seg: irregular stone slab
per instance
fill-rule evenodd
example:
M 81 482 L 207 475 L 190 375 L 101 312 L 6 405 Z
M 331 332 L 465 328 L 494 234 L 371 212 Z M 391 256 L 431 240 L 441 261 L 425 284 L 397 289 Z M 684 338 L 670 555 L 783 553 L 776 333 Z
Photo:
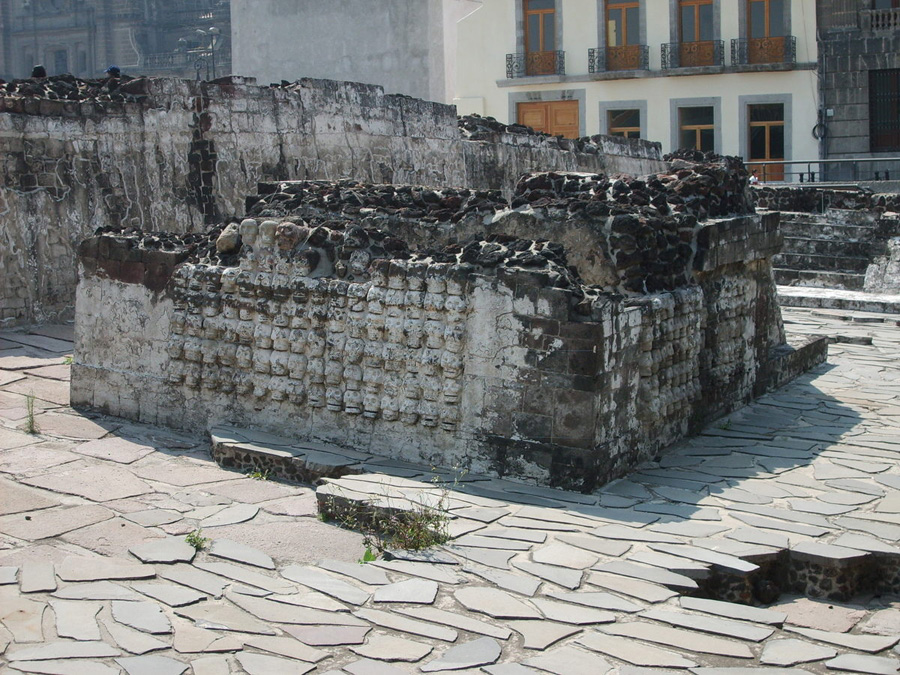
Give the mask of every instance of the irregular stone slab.
M 678 595 L 677 592 L 663 586 L 618 575 L 601 572 L 594 572 L 588 575 L 586 582 L 596 586 L 653 603 L 662 602 Z
M 528 542 L 494 537 L 484 537 L 477 534 L 467 534 L 454 540 L 454 546 L 494 549 L 499 549 L 511 551 L 526 551 L 530 550 L 532 545 Z
M 145 445 L 141 445 L 116 436 L 92 441 L 75 446 L 73 450 L 79 454 L 90 456 L 100 459 L 128 465 L 154 452 L 155 448 Z
M 785 625 L 784 630 L 803 635 L 811 639 L 836 645 L 859 651 L 870 653 L 876 653 L 894 646 L 900 639 L 900 635 L 887 636 L 861 635 L 842 633 Z
M 459 565 L 459 561 L 452 555 L 444 551 L 436 549 L 430 549 L 418 551 L 399 549 L 393 549 L 386 552 L 385 558 L 392 558 L 391 562 L 396 562 L 403 561 L 413 563 L 426 563 L 430 565 Z
M 652 608 L 640 614 L 642 617 L 693 630 L 721 635 L 750 641 L 759 642 L 771 636 L 775 628 L 763 628 L 749 624 L 722 618 L 668 611 L 656 608 Z
M 161 509 L 152 509 L 148 510 L 122 514 L 122 517 L 136 524 L 146 527 L 154 527 L 168 524 L 180 521 L 183 517 L 181 513 L 173 510 Z
M 545 599 L 537 598 L 531 601 L 548 620 L 569 624 L 582 625 L 609 623 L 616 620 L 616 615 L 610 612 L 564 602 L 557 602 Z
M 0 533 L 28 541 L 36 541 L 42 539 L 55 537 L 80 528 L 101 522 L 114 517 L 115 513 L 99 505 L 92 504 L 67 507 L 57 507 L 30 513 L 28 521 L 20 514 L 0 517 Z
M 511 551 L 471 548 L 472 547 L 458 547 L 451 545 L 445 545 L 445 549 L 465 561 L 499 569 L 509 569 L 509 562 L 516 554 L 517 552 Z
M 178 462 L 169 459 L 168 461 L 151 463 L 143 462 L 134 469 L 134 473 L 142 478 L 174 486 L 183 487 L 226 480 L 234 475 L 209 462 L 198 463 L 194 462 Z M 220 497 L 216 497 L 220 501 L 227 501 Z
M 457 612 L 451 612 L 431 607 L 415 607 L 407 608 L 397 607 L 391 611 L 418 619 L 453 627 L 460 630 L 505 640 L 510 637 L 511 631 L 504 627 L 495 626 L 480 620 L 474 619 Z
M 454 642 L 458 636 L 457 631 L 427 623 L 406 618 L 392 613 L 371 609 L 362 609 L 354 612 L 354 615 L 377 626 L 428 638 L 450 642 Z
M 366 636 L 371 630 L 371 626 L 355 626 L 290 625 L 282 627 L 287 633 L 309 646 L 337 646 L 361 644 L 365 641 Z
M 900 609 L 892 609 L 877 610 L 870 617 L 860 628 L 863 632 L 867 633 L 883 635 L 900 634 Z
M 50 497 L 38 490 L 21 485 L 6 479 L 0 479 L 0 493 L 2 497 L 0 501 L 0 516 L 18 513 L 35 511 L 60 505 L 59 501 Z
M 398 662 L 418 662 L 433 651 L 432 646 L 415 641 L 387 635 L 374 634 L 369 637 L 364 645 L 350 647 L 351 651 L 361 656 L 379 661 Z
M 673 536 L 662 533 L 646 532 L 633 527 L 629 527 L 621 525 L 607 525 L 595 529 L 590 533 L 594 536 L 606 539 L 621 540 L 628 542 L 634 542 L 639 541 L 644 542 L 667 543 L 680 543 L 681 540 Z
M 613 561 L 596 566 L 596 571 L 628 577 L 673 588 L 691 590 L 699 588 L 696 582 L 688 577 L 652 567 L 621 561 Z
M 246 612 L 230 604 L 207 602 L 175 609 L 177 615 L 193 620 L 197 627 L 213 630 L 219 630 L 266 635 L 274 635 L 276 632 Z
M 0 567 L 0 586 L 16 584 L 19 568 L 11 566 Z M 29 591 L 21 591 L 25 593 Z
M 329 652 L 310 647 L 295 639 L 284 637 L 253 637 L 245 642 L 246 646 L 251 647 L 292 659 L 304 661 L 311 663 L 316 663 L 330 656 Z
M 526 660 L 524 665 L 559 675 L 603 675 L 613 669 L 609 662 L 593 653 L 589 653 L 573 647 L 566 646 Z
M 133 630 L 122 625 L 114 621 L 104 620 L 103 624 L 107 631 L 119 647 L 123 650 L 133 654 L 140 655 L 169 648 L 168 644 L 142 632 Z
M 208 562 L 195 563 L 196 568 L 218 575 L 273 593 L 282 594 L 291 594 L 297 587 L 279 578 L 272 577 L 228 563 Z
M 416 579 L 411 579 L 379 587 L 374 594 L 374 602 L 399 603 L 432 604 L 436 597 L 438 590 L 438 584 L 430 580 Z
M 122 426 L 114 423 L 105 418 L 102 424 L 77 415 L 53 413 L 44 413 L 40 418 L 40 427 L 41 433 L 77 440 L 93 440 L 100 439 Z
M 302 675 L 315 669 L 314 665 L 300 661 L 278 657 L 241 651 L 234 656 L 248 675 Z
M 1 587 L 0 592 L 0 621 L 12 635 L 15 642 L 20 643 L 39 642 L 43 641 L 42 623 L 44 612 L 47 606 L 45 603 L 32 601 L 18 595 L 18 590 L 12 587 Z
M 313 568 L 297 565 L 291 565 L 281 571 L 282 576 L 307 587 L 351 604 L 361 605 L 368 601 L 370 594 L 360 588 Z
M 173 641 L 173 647 L 176 652 L 188 654 L 199 653 L 212 653 L 236 651 L 243 648 L 245 638 L 232 635 L 223 635 L 218 629 L 207 629 L 179 622 L 175 627 L 175 633 Z
M 581 570 L 575 570 L 567 569 L 555 566 L 525 561 L 513 561 L 513 566 L 532 575 L 563 587 L 573 590 L 577 589 L 581 584 L 583 573 Z
M 67 451 L 70 443 L 55 441 L 46 441 L 38 444 L 34 443 L 33 437 L 28 437 L 33 440 L 31 444 L 2 452 L 0 456 L 0 472 L 21 476 L 28 475 L 35 471 L 45 471 L 50 468 L 70 463 L 78 460 L 78 455 Z M 4 429 L 0 428 L 0 444 L 2 444 L 3 433 Z M 30 509 L 17 509 L 16 512 L 23 510 L 32 510 Z M 4 410 L 0 409 L 0 417 Z M 31 489 L 24 486 L 18 486 L 27 489 Z
M 102 464 L 88 467 L 68 469 L 64 467 L 57 471 L 39 476 L 22 479 L 24 483 L 56 492 L 80 496 L 93 502 L 103 502 L 132 497 L 149 493 L 154 491 L 147 483 L 133 475 L 130 471 L 120 467 Z M 48 415 L 42 415 L 42 420 Z
M 329 671 L 322 675 L 341 675 L 345 672 L 355 675 L 404 675 L 407 671 L 384 662 L 375 661 L 370 659 L 360 659 L 349 664 L 345 665 L 341 671 Z
M 631 613 L 644 609 L 644 607 L 612 594 L 603 592 L 583 592 L 572 593 L 552 591 L 547 594 L 551 598 L 559 599 L 564 602 L 597 609 Z
M 545 532 L 508 527 L 494 527 L 494 528 L 478 530 L 478 534 L 483 537 L 495 538 L 529 542 L 535 544 L 540 544 L 545 542 L 547 538 L 547 533 Z
M 54 600 L 49 602 L 53 609 L 56 619 L 56 630 L 59 637 L 70 638 L 77 640 L 92 641 L 102 640 L 96 616 L 103 607 L 102 603 Z
M 628 639 L 591 631 L 586 633 L 577 640 L 578 643 L 590 649 L 637 666 L 652 668 L 695 668 L 697 664 L 679 654 Z
M 172 626 L 167 617 L 158 604 L 148 601 L 112 601 L 112 616 L 118 622 L 146 633 L 155 634 L 167 634 L 172 632 Z
M 318 566 L 323 569 L 347 576 L 355 579 L 365 584 L 379 586 L 391 583 L 385 572 L 377 567 L 370 565 L 361 565 L 357 563 L 350 563 L 342 561 L 329 559 L 319 561 Z
M 470 565 L 465 567 L 465 570 L 474 574 L 504 589 L 530 597 L 534 595 L 541 584 L 541 580 L 528 576 L 506 572 L 501 570 L 497 570 Z
M 559 541 L 567 544 L 603 555 L 613 557 L 619 557 L 628 552 L 631 548 L 631 544 L 623 541 L 590 536 L 563 534 L 558 534 L 555 538 Z
M 698 580 L 707 579 L 710 573 L 710 565 L 680 557 L 653 551 L 640 551 L 632 554 L 627 558 L 631 562 L 636 562 L 657 567 Z
M 156 572 L 152 566 L 102 557 L 83 557 L 69 556 L 56 569 L 57 574 L 63 581 L 74 582 L 145 579 L 156 577 Z
M 580 548 L 561 542 L 555 542 L 534 551 L 532 555 L 533 562 L 559 566 L 575 570 L 583 570 L 597 563 L 599 557 Z
M 255 548 L 227 539 L 214 539 L 209 550 L 210 555 L 234 561 L 253 566 L 271 570 L 275 569 L 275 564 L 271 557 Z
M 467 507 L 453 510 L 454 516 L 475 520 L 484 523 L 491 523 L 506 515 L 510 514 L 511 510 L 504 508 Z
M 211 486 L 205 486 L 203 491 L 226 497 L 236 502 L 247 504 L 252 504 L 297 495 L 297 489 L 277 482 L 254 480 L 250 478 L 239 478 L 241 479 L 221 482 Z
M 759 566 L 736 557 L 708 549 L 685 545 L 651 544 L 649 546 L 652 550 L 716 566 L 733 573 L 746 574 L 754 572 L 759 569 Z
M 5 332 L 3 335 L 4 339 L 22 345 L 35 348 L 42 351 L 63 354 L 71 353 L 74 347 L 72 337 L 62 339 L 58 339 L 53 335 L 35 334 L 31 334 L 16 332 Z M 67 327 L 57 326 L 57 336 Z M 67 334 L 72 336 L 71 329 Z M 52 328 L 46 332 L 54 332 Z
M 503 591 L 487 587 L 467 587 L 456 590 L 453 597 L 469 610 L 485 614 L 500 619 L 539 619 L 543 617 L 537 610 Z
M 23 593 L 50 592 L 57 590 L 57 585 L 55 569 L 53 563 L 48 561 L 31 560 L 24 563 L 20 574 L 20 590 Z
M 685 537 L 708 537 L 730 529 L 726 526 L 694 521 L 677 521 L 675 522 L 649 525 L 648 530 L 655 532 Z
M 814 537 L 820 537 L 829 531 L 820 527 L 785 521 L 766 518 L 747 513 L 733 512 L 731 515 L 741 521 L 753 527 L 783 531 Z
M 791 666 L 831 658 L 837 654 L 835 649 L 795 639 L 780 639 L 767 642 L 760 657 L 760 663 L 767 665 L 784 666 Z
M 455 585 L 463 582 L 463 578 L 453 572 L 449 565 L 441 565 L 426 563 L 412 562 L 401 560 L 376 560 L 368 565 L 403 574 L 417 577 L 451 585 Z
M 101 641 L 60 642 L 53 642 L 40 645 L 21 648 L 14 651 L 9 651 L 4 655 L 10 662 L 25 661 L 39 661 L 69 659 L 83 659 L 94 658 L 98 659 L 119 656 L 121 652 Z
M 896 674 L 900 665 L 900 661 L 890 658 L 860 655 L 850 654 L 844 654 L 825 662 L 826 667 L 830 669 L 878 675 L 892 675 Z
M 197 550 L 182 538 L 168 537 L 163 539 L 153 540 L 130 548 L 129 552 L 144 563 L 153 564 L 172 564 L 180 562 L 189 563 L 195 558 Z
M 259 507 L 252 504 L 236 504 L 238 505 L 228 507 L 207 518 L 203 519 L 200 523 L 201 528 L 207 528 L 238 524 L 252 519 L 259 513 Z
M 197 659 L 190 662 L 193 675 L 231 675 L 231 670 L 227 658 L 223 656 L 211 656 Z
M 508 626 L 523 636 L 523 648 L 542 651 L 563 639 L 583 631 L 581 628 L 555 623 L 545 620 L 539 621 L 509 621 Z
M 778 603 L 772 607 L 776 610 L 784 612 L 787 616 L 787 624 L 831 632 L 844 633 L 850 631 L 867 613 L 861 609 L 848 607 L 832 602 L 803 598 L 797 598 L 790 601 Z
M 142 594 L 164 603 L 171 607 L 180 607 L 196 603 L 207 598 L 205 595 L 194 590 L 177 585 L 154 583 L 137 583 L 132 585 L 132 588 Z
M 678 601 L 683 608 L 734 619 L 779 626 L 785 622 L 787 615 L 783 612 L 759 608 L 741 604 L 683 596 Z
M 576 525 L 569 524 L 560 522 L 558 523 L 547 521 L 536 520 L 528 518 L 522 518 L 514 516 L 508 516 L 503 519 L 503 524 L 512 528 L 554 532 L 582 532 L 582 528 Z
M 501 654 L 501 647 L 495 640 L 489 637 L 483 637 L 461 645 L 451 648 L 440 657 L 420 667 L 421 672 L 432 672 L 444 670 L 460 670 L 493 664 L 498 660 Z
M 123 668 L 128 675 L 181 675 L 186 672 L 189 666 L 186 664 L 171 658 L 158 655 L 152 655 L 148 656 L 123 657 L 115 659 L 116 663 Z
M 298 592 L 288 595 L 273 594 L 265 596 L 269 600 L 281 603 L 321 610 L 345 612 L 350 610 L 347 606 L 326 595 L 304 588 Z
M 61 599 L 78 600 L 141 600 L 140 596 L 124 586 L 107 581 L 81 583 L 59 589 L 52 594 L 56 597 Z
M 50 365 L 64 365 L 65 361 L 65 357 L 36 357 L 31 354 L 38 353 L 23 349 L 4 349 L 0 354 L 0 369 L 7 371 L 19 371 L 42 367 Z
M 319 624 L 329 626 L 367 626 L 366 622 L 360 620 L 347 612 L 324 611 L 276 602 L 266 599 L 234 594 L 230 594 L 229 599 L 235 604 L 263 621 L 279 623 L 309 625 Z M 180 614 L 183 610 L 175 610 Z
M 14 668 L 19 671 L 49 675 L 120 675 L 121 670 L 98 663 L 82 660 L 48 660 L 44 661 L 22 661 L 16 662 Z
M 863 480 L 845 479 L 827 480 L 825 484 L 830 487 L 871 496 L 885 496 L 885 491 L 873 483 Z
M 600 630 L 605 633 L 633 639 L 637 639 L 695 652 L 738 658 L 753 659 L 753 652 L 744 644 L 689 631 L 640 622 L 630 623 L 619 623 L 601 626 Z

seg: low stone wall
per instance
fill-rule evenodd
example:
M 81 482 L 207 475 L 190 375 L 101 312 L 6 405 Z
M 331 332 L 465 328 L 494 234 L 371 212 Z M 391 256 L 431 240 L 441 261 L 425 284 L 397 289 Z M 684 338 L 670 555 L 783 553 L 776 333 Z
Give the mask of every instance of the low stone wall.
M 351 178 L 368 182 L 459 186 L 510 191 L 521 173 L 552 168 L 605 172 L 662 170 L 658 144 L 579 141 L 577 146 L 535 133 L 492 132 L 489 138 L 460 129 L 455 107 L 385 94 L 380 87 L 310 79 L 280 87 L 259 87 L 242 78 L 228 78 L 212 83 L 165 79 L 132 79 L 111 92 L 105 85 L 61 77 L 39 82 L 31 80 L 0 84 L 0 264 L 0 324 L 40 321 L 71 315 L 74 299 L 76 243 L 101 227 L 133 227 L 148 231 L 198 232 L 243 212 L 243 199 L 261 181 L 274 180 Z
M 862 210 L 872 210 L 878 213 L 891 212 L 900 212 L 900 194 L 894 193 L 879 194 L 868 190 L 836 190 L 813 187 L 788 187 L 754 186 L 753 191 L 759 208 L 769 210 L 811 213 L 824 213 L 831 209 Z
M 307 217 L 253 218 L 185 244 L 161 237 L 110 233 L 82 243 L 72 402 L 142 421 L 196 429 L 219 425 L 260 428 L 294 437 L 319 438 L 369 452 L 427 464 L 453 465 L 585 490 L 614 478 L 715 416 L 733 409 L 785 377 L 773 349 L 785 343 L 768 259 L 780 244 L 776 214 L 698 220 L 686 211 L 662 215 L 656 207 L 618 205 L 657 233 L 644 246 L 668 265 L 639 264 L 607 230 L 618 217 L 597 218 L 583 240 L 592 250 L 572 267 L 563 245 L 518 236 L 519 216 L 533 208 L 503 209 L 488 195 L 468 195 L 442 221 L 421 205 L 410 219 L 385 195 L 414 195 L 435 206 L 452 195 L 434 192 L 428 199 L 406 187 L 330 186 L 319 184 L 281 185 L 282 190 L 254 203 L 289 210 L 275 195 L 289 196 Z M 404 236 L 420 225 L 424 233 L 465 230 L 478 221 L 493 223 L 491 234 L 457 243 L 409 244 Z M 615 187 L 597 185 L 561 201 L 568 206 L 606 203 Z M 359 212 L 335 208 L 330 223 L 315 222 L 313 203 L 340 205 L 343 193 Z M 557 204 L 540 215 L 558 227 L 570 211 Z M 580 270 L 607 270 L 606 283 L 587 285 Z M 583 184 L 587 177 L 561 175 L 560 187 Z M 671 273 L 683 244 L 685 261 Z M 469 196 L 482 206 L 466 211 Z

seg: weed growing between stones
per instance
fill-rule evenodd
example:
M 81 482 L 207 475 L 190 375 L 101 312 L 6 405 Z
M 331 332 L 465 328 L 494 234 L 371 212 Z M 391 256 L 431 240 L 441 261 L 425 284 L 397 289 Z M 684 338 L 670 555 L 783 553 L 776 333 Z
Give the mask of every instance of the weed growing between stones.
M 436 475 L 431 482 L 439 488 L 439 492 L 423 491 L 414 497 L 404 498 L 386 494 L 361 502 L 334 496 L 328 498 L 320 515 L 326 520 L 335 519 L 342 527 L 360 532 L 363 536 L 364 553 L 358 562 L 362 564 L 380 558 L 391 558 L 391 551 L 401 550 L 418 551 L 445 543 L 449 540 L 449 497 L 451 489 L 458 483 L 463 474 L 458 472 L 452 483 L 445 483 Z
M 248 473 L 247 476 L 250 478 L 255 480 L 266 481 L 269 479 L 270 470 L 257 470 Z
M 63 362 L 63 365 L 72 365 L 73 363 L 73 357 L 71 356 L 66 356 Z
M 202 536 L 202 529 L 198 529 L 191 532 L 185 537 L 185 541 L 194 548 L 198 552 L 204 549 L 210 540 L 209 538 Z
M 35 398 L 33 394 L 26 395 L 26 410 L 27 414 L 25 431 L 29 434 L 33 435 L 37 434 L 39 430 L 36 423 L 35 419 L 34 406 Z

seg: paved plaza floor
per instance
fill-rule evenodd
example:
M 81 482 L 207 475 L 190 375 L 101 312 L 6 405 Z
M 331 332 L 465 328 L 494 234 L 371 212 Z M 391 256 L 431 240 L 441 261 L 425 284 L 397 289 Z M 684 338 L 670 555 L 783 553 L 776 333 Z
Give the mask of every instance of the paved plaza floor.
M 0 673 L 197 675 L 306 673 L 383 674 L 413 672 L 599 674 L 657 672 L 828 672 L 895 673 L 900 665 L 900 596 L 870 588 L 892 586 L 900 557 L 900 316 L 834 310 L 784 309 L 788 331 L 832 336 L 828 363 L 713 425 L 630 475 L 588 496 L 478 476 L 467 476 L 446 495 L 453 541 L 431 553 L 360 564 L 362 536 L 317 519 L 316 488 L 264 480 L 224 470 L 209 459 L 209 439 L 73 410 L 67 405 L 72 328 L 52 326 L 0 333 Z M 352 499 L 413 501 L 438 493 L 428 469 L 384 463 L 384 470 L 326 482 L 319 490 Z M 791 573 L 815 592 L 846 587 L 852 570 L 876 570 L 883 578 L 863 578 L 865 589 L 842 602 L 788 593 L 757 573 L 790 561 L 806 562 Z M 198 529 L 209 542 L 199 553 L 184 540 Z M 729 594 L 755 605 L 727 602 Z

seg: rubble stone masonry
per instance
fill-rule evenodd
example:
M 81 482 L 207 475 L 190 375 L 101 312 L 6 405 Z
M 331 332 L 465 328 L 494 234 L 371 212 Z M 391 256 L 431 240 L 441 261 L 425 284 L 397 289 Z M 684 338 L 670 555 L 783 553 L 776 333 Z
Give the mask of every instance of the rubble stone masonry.
M 276 87 L 259 87 L 239 77 L 212 82 L 135 78 L 110 91 L 110 85 L 62 76 L 41 81 L 23 80 L 0 85 L 0 293 L 0 324 L 36 321 L 71 315 L 76 277 L 75 252 L 76 243 L 100 227 L 120 226 L 152 231 L 199 232 L 242 212 L 243 199 L 262 181 L 349 178 L 374 183 L 441 185 L 510 191 L 521 173 L 545 169 L 641 173 L 662 170 L 658 144 L 612 139 L 569 141 L 532 133 L 479 118 L 467 118 L 461 128 L 454 107 L 385 93 L 380 87 L 309 79 Z
M 300 438 L 317 438 L 378 454 L 433 465 L 456 466 L 585 490 L 621 474 L 716 416 L 733 409 L 797 371 L 797 351 L 785 345 L 769 259 L 781 246 L 777 212 L 759 217 L 750 211 L 745 172 L 728 162 L 707 166 L 682 163 L 680 170 L 641 181 L 612 180 L 602 174 L 543 173 L 522 178 L 509 205 L 497 192 L 319 181 L 268 183 L 248 202 L 251 217 L 189 238 L 116 229 L 82 242 L 71 401 L 120 416 L 194 430 L 220 424 L 258 428 Z

